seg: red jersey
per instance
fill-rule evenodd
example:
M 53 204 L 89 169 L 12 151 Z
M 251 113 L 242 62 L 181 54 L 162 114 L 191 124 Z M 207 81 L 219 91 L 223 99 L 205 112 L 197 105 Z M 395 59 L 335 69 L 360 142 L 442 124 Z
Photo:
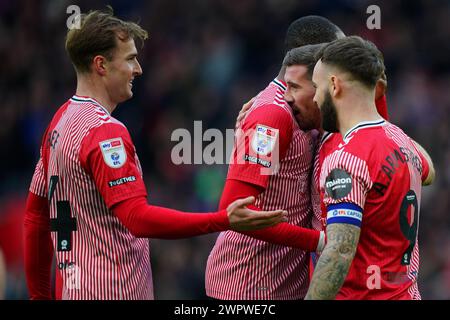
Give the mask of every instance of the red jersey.
M 381 119 L 377 121 L 362 122 L 347 132 L 337 149 L 324 159 L 320 174 L 320 190 L 323 195 L 323 202 L 327 209 L 327 223 L 346 223 L 360 226 L 361 230 L 358 247 L 347 277 L 336 299 L 420 299 L 417 283 L 419 260 L 419 253 L 417 237 L 419 221 L 419 211 L 421 196 L 421 184 L 428 174 L 429 168 L 427 162 L 408 136 L 398 127 Z
M 50 229 L 57 260 L 57 266 L 63 281 L 63 299 L 153 299 L 153 291 L 148 239 L 136 238 L 124 227 L 110 209 L 114 205 L 126 199 L 147 195 L 138 158 L 131 138 L 125 126 L 113 117 L 94 99 L 74 96 L 58 110 L 46 131 L 41 148 L 41 155 L 33 176 L 30 191 L 39 196 L 49 198 Z
M 321 168 L 325 158 L 337 149 L 339 145 L 343 142 L 342 135 L 339 133 L 334 133 L 324 132 L 321 137 L 320 141 L 317 146 L 317 150 L 315 154 L 311 194 L 311 200 L 313 209 L 312 228 L 316 230 L 325 230 L 326 220 L 326 208 L 323 203 L 323 194 L 320 193 L 319 182 L 319 176 Z M 376 100 L 375 104 L 378 112 L 385 120 L 389 120 L 387 108 L 386 96 L 384 95 Z M 315 265 L 315 260 L 312 264 Z
M 300 130 L 289 106 L 284 99 L 285 83 L 275 79 L 259 95 L 239 127 L 245 134 L 236 137 L 235 145 L 227 179 L 233 179 L 261 186 L 265 189 L 256 199 L 255 205 L 263 210 L 270 210 L 282 208 L 288 211 L 288 223 L 304 227 L 310 227 L 312 213 L 310 199 L 310 174 L 312 167 L 313 153 L 315 141 L 313 132 L 306 133 Z M 245 235 L 231 231 L 220 233 L 208 259 L 206 271 L 206 295 L 219 299 L 304 299 L 308 285 L 308 254 L 302 250 L 261 241 Z

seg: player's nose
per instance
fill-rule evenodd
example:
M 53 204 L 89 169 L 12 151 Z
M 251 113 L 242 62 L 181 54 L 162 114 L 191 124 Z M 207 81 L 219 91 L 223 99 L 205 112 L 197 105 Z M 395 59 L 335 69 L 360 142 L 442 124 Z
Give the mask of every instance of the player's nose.
M 319 108 L 319 105 L 317 101 L 317 89 L 315 95 L 314 93 L 313 101 L 315 105 Z
M 139 76 L 143 74 L 143 71 L 141 65 L 140 66 L 139 62 L 136 61 L 136 65 L 134 69 L 134 74 L 135 76 Z

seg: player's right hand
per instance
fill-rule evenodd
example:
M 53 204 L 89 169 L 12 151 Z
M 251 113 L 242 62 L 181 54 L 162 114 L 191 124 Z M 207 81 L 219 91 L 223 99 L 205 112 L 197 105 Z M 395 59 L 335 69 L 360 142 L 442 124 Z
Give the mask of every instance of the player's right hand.
M 228 216 L 230 224 L 230 229 L 238 231 L 246 231 L 259 229 L 276 225 L 278 223 L 287 221 L 286 216 L 287 212 L 283 210 L 267 211 L 255 211 L 246 207 L 255 201 L 255 197 L 251 196 L 246 198 L 237 200 L 231 203 L 227 208 Z
M 249 109 L 250 109 L 254 102 L 256 98 L 257 97 L 253 97 L 252 99 L 245 103 L 240 111 L 236 120 L 235 128 L 237 129 L 239 127 L 240 123 L 245 117 Z

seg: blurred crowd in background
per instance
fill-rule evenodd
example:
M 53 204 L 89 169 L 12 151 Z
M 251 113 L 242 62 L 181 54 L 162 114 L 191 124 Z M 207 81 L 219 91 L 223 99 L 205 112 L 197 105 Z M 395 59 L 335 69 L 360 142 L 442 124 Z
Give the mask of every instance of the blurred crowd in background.
M 91 9 L 102 9 L 109 3 L 119 17 L 139 22 L 149 33 L 150 37 L 138 57 L 145 73 L 133 83 L 134 97 L 116 110 L 114 116 L 126 124 L 134 140 L 143 168 L 150 203 L 188 211 L 215 211 L 217 207 L 227 170 L 227 165 L 174 165 L 171 160 L 171 149 L 178 143 L 171 140 L 171 133 L 179 127 L 193 132 L 194 120 L 201 120 L 203 129 L 216 128 L 224 132 L 228 128 L 233 128 L 236 116 L 243 103 L 263 89 L 277 74 L 284 54 L 283 41 L 289 23 L 302 16 L 313 14 L 325 16 L 339 26 L 348 35 L 356 34 L 372 40 L 384 54 L 388 79 L 387 101 L 391 120 L 426 148 L 433 158 L 437 174 L 436 182 L 423 190 L 419 232 L 420 262 L 419 286 L 423 299 L 450 299 L 450 215 L 449 211 L 450 155 L 449 141 L 450 131 L 450 1 L 416 0 L 412 1 L 314 0 L 159 0 L 149 1 L 1 0 L 0 9 L 0 244 L 7 266 L 6 299 L 24 299 L 28 298 L 23 267 L 22 240 L 22 222 L 27 191 L 38 155 L 42 135 L 54 112 L 75 92 L 76 80 L 75 73 L 64 49 L 68 5 L 78 4 L 83 13 Z M 204 299 L 204 271 L 207 258 L 217 234 L 184 240 L 171 241 L 151 240 L 151 252 L 156 299 Z M 375 3 L 381 8 L 381 30 L 368 30 L 366 7 Z

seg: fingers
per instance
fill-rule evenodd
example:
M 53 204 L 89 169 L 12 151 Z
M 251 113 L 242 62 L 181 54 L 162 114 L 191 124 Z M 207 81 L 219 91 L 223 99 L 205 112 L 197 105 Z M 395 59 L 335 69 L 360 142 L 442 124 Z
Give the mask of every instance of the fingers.
M 262 220 L 255 222 L 255 226 L 261 228 L 271 227 L 277 225 L 277 224 L 282 222 L 286 222 L 287 219 L 282 216 L 278 216 L 268 219 Z
M 246 113 L 241 111 L 238 116 L 236 121 L 237 123 L 237 125 L 242 121 L 245 115 L 245 114 Z
M 246 209 L 250 212 L 248 213 L 253 215 L 252 219 L 254 222 L 254 226 L 258 226 L 262 227 L 271 226 L 275 225 L 281 222 L 287 222 L 287 211 L 283 210 L 267 211 L 255 211 L 250 209 Z
M 287 222 L 287 211 L 283 210 L 277 210 L 275 211 L 268 211 L 258 212 L 258 214 L 263 223 L 264 223 L 265 220 L 266 222 L 272 225 L 276 224 L 280 222 Z
M 237 127 L 239 123 L 243 120 L 246 115 L 248 110 L 250 109 L 254 102 L 256 98 L 257 97 L 254 97 L 251 99 L 246 103 L 245 103 L 240 111 L 236 120 L 236 127 Z
M 281 222 L 287 222 L 286 215 L 286 211 L 281 210 L 264 212 L 249 210 L 251 209 L 244 209 L 247 216 L 251 216 L 246 218 L 246 222 L 235 226 L 234 230 L 244 231 L 255 230 L 269 227 L 274 226 Z
M 227 209 L 230 225 L 230 229 L 241 231 L 255 230 L 276 225 L 281 222 L 287 221 L 287 211 L 283 210 L 263 211 L 257 211 L 247 208 L 247 206 L 255 202 L 255 196 L 249 196 L 249 197 L 237 200 L 230 204 Z
M 243 105 L 243 107 L 241 111 L 241 112 L 245 112 L 249 110 L 253 104 L 256 98 L 257 97 L 253 97 L 253 98 Z

